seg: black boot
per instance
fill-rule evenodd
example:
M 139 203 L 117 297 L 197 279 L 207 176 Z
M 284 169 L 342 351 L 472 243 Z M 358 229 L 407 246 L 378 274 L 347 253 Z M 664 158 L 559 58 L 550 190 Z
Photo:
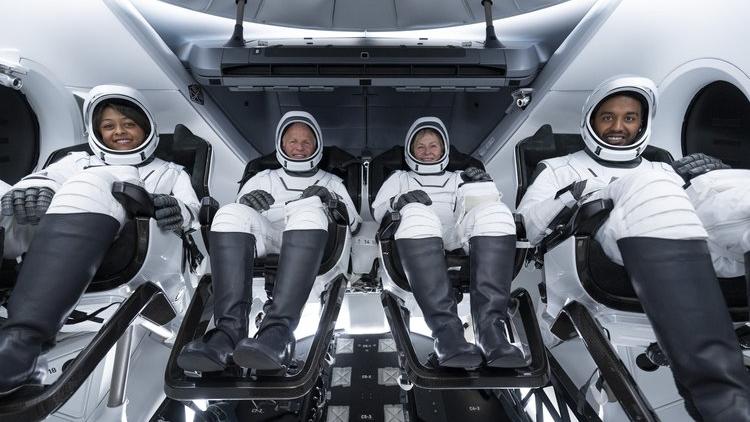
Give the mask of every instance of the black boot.
M 457 305 L 446 267 L 442 239 L 437 237 L 420 239 L 396 239 L 401 263 L 415 298 L 434 337 L 434 349 L 440 366 L 470 369 L 478 367 L 483 363 L 480 350 L 474 345 L 465 341 L 463 325 L 457 314 Z
M 208 372 L 223 371 L 229 364 L 229 360 L 238 342 L 248 336 L 248 321 L 252 297 L 253 262 L 255 253 L 255 238 L 252 234 L 237 232 L 220 232 L 210 231 L 209 237 L 214 303 L 214 328 L 206 333 L 202 338 L 194 340 L 183 347 L 177 359 L 178 366 L 186 370 Z
M 234 351 L 234 362 L 243 367 L 264 370 L 279 370 L 288 367 L 293 355 L 296 342 L 293 333 L 299 322 L 302 310 L 311 291 L 321 263 L 328 234 L 325 230 L 291 230 L 283 232 L 282 242 L 277 273 L 273 293 L 273 301 L 255 337 L 241 340 Z
M 665 353 L 678 384 L 682 384 L 681 394 L 700 414 L 704 421 L 750 421 L 750 376 L 744 366 L 739 344 L 733 330 L 728 310 L 717 281 L 706 242 L 702 240 L 672 240 L 643 237 L 632 237 L 619 240 L 618 245 L 635 291 L 653 327 L 658 342 Z
M 514 266 L 516 235 L 506 236 L 477 236 L 470 238 L 470 282 L 471 310 L 476 341 L 485 358 L 487 366 L 504 368 L 525 367 L 526 362 L 522 351 L 509 343 L 505 335 L 505 326 Z
M 10 393 L 23 386 L 42 383 L 36 367 L 37 359 L 45 349 L 54 345 L 56 335 L 86 289 L 103 259 L 119 228 L 118 221 L 107 215 L 92 213 L 48 214 L 42 218 L 29 248 L 7 307 L 8 319 L 0 330 L 0 396 Z

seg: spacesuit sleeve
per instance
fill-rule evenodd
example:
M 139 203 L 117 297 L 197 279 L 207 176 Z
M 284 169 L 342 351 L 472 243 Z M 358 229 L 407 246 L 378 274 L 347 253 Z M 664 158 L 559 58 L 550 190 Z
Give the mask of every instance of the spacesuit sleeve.
M 523 216 L 526 232 L 529 240 L 532 245 L 537 245 L 548 233 L 548 226 L 566 205 L 561 200 L 555 198 L 557 192 L 564 187 L 559 185 L 557 179 L 553 170 L 542 163 L 545 168 L 538 172 L 538 176 L 527 190 L 522 199 L 516 211 Z
M 400 192 L 400 172 L 395 172 L 385 181 L 378 191 L 375 199 L 372 204 L 372 208 L 373 218 L 379 223 L 381 222 L 386 213 L 392 211 L 391 204 L 391 198 L 403 192 Z
M 352 232 L 356 231 L 360 224 L 362 219 L 359 215 L 355 206 L 348 192 L 341 181 L 337 180 L 333 180 L 331 184 L 333 190 L 343 201 L 346 207 L 349 218 L 349 227 Z
M 190 177 L 184 170 L 180 170 L 179 174 L 172 190 L 172 194 L 179 202 L 182 218 L 183 216 L 183 229 L 196 229 L 200 228 L 198 220 L 198 215 L 200 207 L 200 203 L 194 190 L 191 183 Z
M 89 155 L 82 152 L 74 152 L 51 164 L 46 168 L 28 175 L 12 186 L 12 189 L 23 189 L 31 187 L 47 187 L 57 192 L 65 181 L 72 176 L 83 170 L 89 162 Z

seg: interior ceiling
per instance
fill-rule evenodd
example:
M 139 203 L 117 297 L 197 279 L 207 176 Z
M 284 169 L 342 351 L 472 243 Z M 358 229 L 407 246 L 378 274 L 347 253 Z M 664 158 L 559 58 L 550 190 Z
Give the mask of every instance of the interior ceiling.
M 311 113 L 321 125 L 325 145 L 336 145 L 359 157 L 367 148 L 373 156 L 395 145 L 403 145 L 406 132 L 415 119 L 425 116 L 437 116 L 443 120 L 448 129 L 451 143 L 462 152 L 471 153 L 495 127 L 512 100 L 508 89 L 491 92 L 397 92 L 391 88 L 375 87 L 338 88 L 331 92 L 322 93 L 302 92 L 234 92 L 222 87 L 204 87 L 222 109 L 248 142 L 264 154 L 273 153 L 275 146 L 274 134 L 277 122 L 286 111 L 303 110 Z
M 484 11 L 480 0 L 248 0 L 244 12 L 244 20 L 248 22 L 310 29 L 360 31 L 395 31 L 436 28 L 484 22 Z M 492 7 L 494 19 L 501 19 L 526 13 L 569 1 L 567 0 L 495 0 Z M 161 0 L 165 2 L 212 15 L 234 19 L 236 14 L 235 0 Z

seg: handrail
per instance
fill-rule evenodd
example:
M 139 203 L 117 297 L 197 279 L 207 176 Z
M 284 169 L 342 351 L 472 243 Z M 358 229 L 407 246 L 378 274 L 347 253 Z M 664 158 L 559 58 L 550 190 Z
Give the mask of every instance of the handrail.
M 114 314 L 102 327 L 87 347 L 81 351 L 72 363 L 55 382 L 50 385 L 38 389 L 32 394 L 27 394 L 30 388 L 24 388 L 9 396 L 0 400 L 0 420 L 27 421 L 44 419 L 70 399 L 106 355 L 122 336 L 141 312 L 155 300 L 167 307 L 171 306 L 161 289 L 151 282 L 146 282 L 138 287 L 123 303 Z

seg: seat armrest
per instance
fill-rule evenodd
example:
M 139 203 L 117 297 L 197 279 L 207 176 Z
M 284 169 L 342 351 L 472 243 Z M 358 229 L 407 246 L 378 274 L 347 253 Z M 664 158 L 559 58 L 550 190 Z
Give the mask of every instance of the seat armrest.
M 342 225 L 349 226 L 349 221 L 348 212 L 345 203 L 341 201 L 334 199 L 325 204 L 329 211 L 329 214 L 336 224 Z
M 153 202 L 151 196 L 145 188 L 135 184 L 127 182 L 114 182 L 112 186 L 112 194 L 118 202 L 120 202 L 130 216 L 135 217 L 144 217 L 151 218 L 155 215 Z
M 210 196 L 206 196 L 201 199 L 201 206 L 199 212 L 199 222 L 201 226 L 210 226 L 213 219 L 219 208 L 219 202 Z
M 573 226 L 570 234 L 578 235 L 593 236 L 599 228 L 606 220 L 614 207 L 612 199 L 599 199 L 594 201 L 588 202 L 580 206 L 573 218 Z
M 598 229 L 606 220 L 614 206 L 612 199 L 599 199 L 576 206 L 573 211 L 572 216 L 567 223 L 558 226 L 539 243 L 538 249 L 542 254 L 556 246 L 564 240 L 573 235 L 593 236 Z
M 376 241 L 391 240 L 394 238 L 396 229 L 398 228 L 400 221 L 400 215 L 398 211 L 393 211 L 386 214 L 383 218 L 376 234 Z
M 523 215 L 516 213 L 513 214 L 516 230 L 516 248 L 528 249 L 532 248 L 532 247 L 528 240 L 525 228 L 524 220 Z

